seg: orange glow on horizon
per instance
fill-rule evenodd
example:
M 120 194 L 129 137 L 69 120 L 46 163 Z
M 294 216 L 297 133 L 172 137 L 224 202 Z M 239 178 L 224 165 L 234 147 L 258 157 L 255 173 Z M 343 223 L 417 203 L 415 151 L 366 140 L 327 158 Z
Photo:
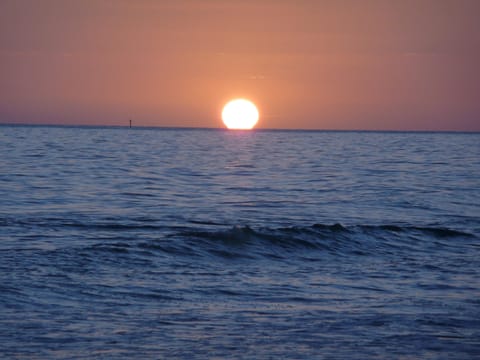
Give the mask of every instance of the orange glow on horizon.
M 262 104 L 261 128 L 355 130 L 437 130 L 480 131 L 480 74 L 477 70 L 480 59 L 478 14 L 480 10 L 480 1 L 462 0 L 440 2 L 436 0 L 413 1 L 321 1 L 301 0 L 297 2 L 262 0 L 195 1 L 187 0 L 163 1 L 137 0 L 133 1 L 96 1 L 82 2 L 0 1 L 0 22 L 5 30 L 0 35 L 0 123 L 36 123 L 92 125 L 126 125 L 131 117 L 137 126 L 196 127 L 218 128 L 219 124 L 219 103 L 245 95 Z

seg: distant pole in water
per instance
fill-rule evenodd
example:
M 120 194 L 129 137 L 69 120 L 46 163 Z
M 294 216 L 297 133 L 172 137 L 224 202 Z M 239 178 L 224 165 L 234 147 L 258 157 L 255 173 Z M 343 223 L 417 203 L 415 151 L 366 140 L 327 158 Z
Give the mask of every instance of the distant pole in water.
M 130 118 L 129 122 L 130 124 L 130 129 L 132 126 L 132 120 Z

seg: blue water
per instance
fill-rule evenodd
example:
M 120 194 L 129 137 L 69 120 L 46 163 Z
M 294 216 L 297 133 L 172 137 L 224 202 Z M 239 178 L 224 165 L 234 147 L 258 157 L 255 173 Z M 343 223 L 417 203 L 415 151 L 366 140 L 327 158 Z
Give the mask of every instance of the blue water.
M 7 358 L 232 358 L 353 359 L 392 358 L 471 359 L 480 357 L 480 134 L 275 131 L 230 132 L 224 130 L 0 126 L 0 356 Z

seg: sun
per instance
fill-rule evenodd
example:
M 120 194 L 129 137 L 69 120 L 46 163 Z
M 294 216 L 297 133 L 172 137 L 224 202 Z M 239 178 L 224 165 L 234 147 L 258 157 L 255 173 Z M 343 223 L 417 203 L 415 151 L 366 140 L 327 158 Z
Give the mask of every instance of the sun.
M 258 121 L 259 117 L 259 113 L 255 105 L 251 101 L 244 99 L 235 99 L 228 102 L 224 107 L 222 113 L 222 119 L 225 125 L 229 129 L 242 129 L 247 130 L 251 129 L 255 126 Z

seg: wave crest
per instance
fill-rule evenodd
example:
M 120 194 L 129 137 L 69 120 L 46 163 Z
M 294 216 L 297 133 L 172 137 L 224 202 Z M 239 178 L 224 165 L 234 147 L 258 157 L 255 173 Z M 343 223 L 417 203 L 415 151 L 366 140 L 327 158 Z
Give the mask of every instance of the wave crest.
M 461 242 L 453 241 L 457 239 L 471 239 L 474 235 L 464 232 L 443 228 L 415 227 L 405 227 L 394 225 L 360 225 L 347 227 L 340 224 L 327 225 L 323 224 L 316 224 L 306 227 L 263 228 L 253 229 L 248 226 L 235 226 L 229 229 L 220 231 L 196 230 L 185 230 L 171 235 L 172 238 L 181 238 L 194 247 L 201 247 L 217 254 L 220 247 L 221 253 L 229 257 L 235 257 L 233 253 L 238 254 L 240 249 L 250 254 L 287 257 L 297 252 L 313 254 L 326 253 L 336 255 L 373 255 L 378 253 L 387 254 L 416 251 L 425 252 L 433 249 L 438 250 L 447 247 L 451 250 L 452 247 L 461 247 Z

